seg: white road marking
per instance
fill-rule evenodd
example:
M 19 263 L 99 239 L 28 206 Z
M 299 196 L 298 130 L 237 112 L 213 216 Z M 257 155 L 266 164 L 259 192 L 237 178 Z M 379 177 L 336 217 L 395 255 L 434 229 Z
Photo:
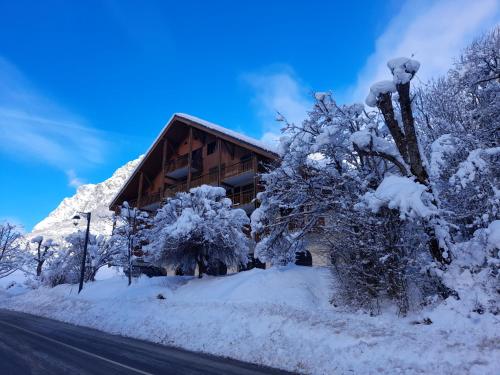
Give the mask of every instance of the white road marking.
M 87 355 L 91 357 L 97 358 L 120 367 L 142 374 L 147 375 L 153 375 L 153 374 L 140 370 L 118 362 L 112 360 L 93 353 L 87 351 L 65 343 L 46 336 L 32 331 L 18 326 L 16 325 L 0 321 L 0 324 L 6 325 L 38 337 L 42 338 L 46 340 L 63 346 L 72 349 L 76 351 Z

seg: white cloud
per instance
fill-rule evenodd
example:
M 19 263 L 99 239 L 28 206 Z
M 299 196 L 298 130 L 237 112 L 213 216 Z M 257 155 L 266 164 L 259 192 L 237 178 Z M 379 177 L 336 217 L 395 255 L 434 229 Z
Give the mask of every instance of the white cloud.
M 394 17 L 380 37 L 376 40 L 374 53 L 367 60 L 359 75 L 356 83 L 351 89 L 347 96 L 351 100 L 364 100 L 372 83 L 389 78 L 389 71 L 385 63 L 391 58 L 402 56 L 413 57 L 422 63 L 418 77 L 424 81 L 430 78 L 444 73 L 449 69 L 454 57 L 458 55 L 461 49 L 477 35 L 487 30 L 500 21 L 498 0 L 447 0 L 424 2 L 415 0 L 407 2 L 399 13 Z
M 77 176 L 75 171 L 72 169 L 70 169 L 66 171 L 67 179 L 68 177 L 68 185 L 72 187 L 77 188 L 81 185 L 84 184 L 84 181 Z
M 261 139 L 265 142 L 272 144 L 276 142 L 280 136 L 280 130 L 282 123 L 276 121 L 277 113 L 281 113 L 289 122 L 300 123 L 306 116 L 307 112 L 311 107 L 312 100 L 309 97 L 307 88 L 300 81 L 296 76 L 291 68 L 287 66 L 280 66 L 271 68 L 263 72 L 257 73 L 251 73 L 243 75 L 243 79 L 254 91 L 254 95 L 252 101 L 257 111 L 257 115 L 261 121 L 262 135 Z
M 6 60 L 0 57 L 0 145 L 0 151 L 14 158 L 49 164 L 64 171 L 78 167 L 93 165 L 104 161 L 104 154 L 107 144 L 104 133 L 85 125 L 84 121 L 64 109 L 53 101 L 40 94 L 18 69 Z

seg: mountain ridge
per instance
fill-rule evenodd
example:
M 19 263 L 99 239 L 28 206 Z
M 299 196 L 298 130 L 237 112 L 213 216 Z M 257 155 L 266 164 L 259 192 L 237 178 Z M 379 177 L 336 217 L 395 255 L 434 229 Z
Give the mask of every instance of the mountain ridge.
M 111 177 L 97 184 L 85 184 L 78 187 L 76 192 L 73 196 L 64 198 L 54 210 L 49 213 L 49 215 L 35 225 L 28 237 L 32 237 L 41 235 L 45 237 L 60 240 L 76 230 L 72 222 L 72 218 L 76 212 L 92 212 L 90 230 L 92 234 L 110 235 L 112 228 L 112 211 L 108 210 L 108 206 L 141 161 L 143 156 L 140 157 L 127 163 L 115 170 Z M 78 228 L 84 229 L 83 219 Z

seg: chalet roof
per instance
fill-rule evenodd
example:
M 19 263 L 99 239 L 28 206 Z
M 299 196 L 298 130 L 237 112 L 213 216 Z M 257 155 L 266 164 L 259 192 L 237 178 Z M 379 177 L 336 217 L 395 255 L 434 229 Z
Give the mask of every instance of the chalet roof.
M 226 140 L 235 142 L 247 147 L 252 150 L 269 158 L 273 159 L 278 157 L 277 149 L 258 140 L 235 131 L 188 114 L 180 113 L 175 113 L 169 120 L 150 147 L 140 162 L 136 167 L 131 175 L 111 202 L 110 207 L 113 207 L 118 199 L 138 176 L 138 172 L 142 169 L 149 157 L 157 147 L 161 139 L 164 137 L 171 125 L 178 121 L 197 127 L 209 133 L 225 138 Z
M 245 135 L 227 128 L 221 126 L 207 121 L 191 115 L 182 113 L 176 113 L 173 117 L 177 116 L 194 122 L 205 127 L 227 135 L 231 137 L 252 145 L 268 152 L 276 154 L 278 153 L 277 148 L 251 137 Z

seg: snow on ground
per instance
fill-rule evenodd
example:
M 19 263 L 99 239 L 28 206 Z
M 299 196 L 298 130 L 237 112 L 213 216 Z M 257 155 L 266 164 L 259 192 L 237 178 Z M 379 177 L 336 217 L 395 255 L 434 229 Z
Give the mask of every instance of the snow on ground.
M 26 287 L 23 285 L 26 280 L 26 276 L 21 270 L 16 270 L 16 271 L 7 276 L 0 279 L 0 299 L 3 293 L 8 293 L 9 295 L 13 295 L 22 294 L 26 292 Z
M 175 277 L 139 278 L 128 288 L 124 276 L 114 276 L 85 285 L 81 294 L 77 295 L 77 286 L 63 285 L 51 289 L 43 288 L 16 295 L 9 293 L 9 289 L 0 294 L 0 307 L 41 315 L 113 333 L 262 364 L 300 372 L 317 374 L 372 373 L 494 374 L 500 367 L 500 336 L 498 318 L 488 314 L 463 315 L 458 302 L 451 300 L 432 311 L 424 312 L 411 317 L 401 318 L 389 312 L 373 317 L 366 314 L 343 311 L 330 305 L 332 285 L 327 269 L 289 266 L 284 268 L 257 269 L 223 277 Z M 428 317 L 434 324 L 414 324 Z M 159 299 L 160 294 L 166 299 Z

